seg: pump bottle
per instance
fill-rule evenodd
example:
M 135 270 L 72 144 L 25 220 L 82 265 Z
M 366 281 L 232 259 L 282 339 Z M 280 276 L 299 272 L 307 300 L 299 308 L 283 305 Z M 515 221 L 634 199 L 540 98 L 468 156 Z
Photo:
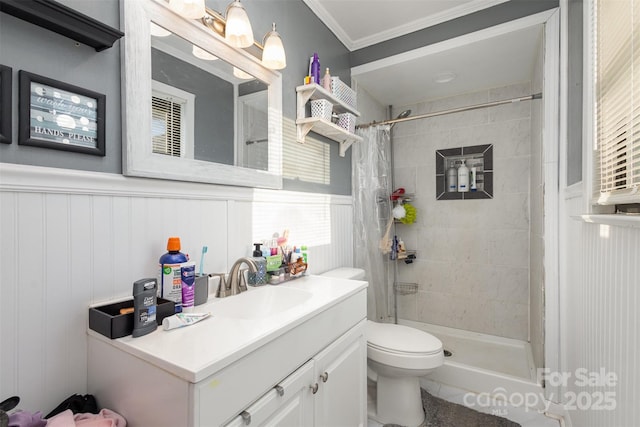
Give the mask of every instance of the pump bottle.
M 469 192 L 469 170 L 466 165 L 464 159 L 457 172 L 458 188 L 458 192 Z

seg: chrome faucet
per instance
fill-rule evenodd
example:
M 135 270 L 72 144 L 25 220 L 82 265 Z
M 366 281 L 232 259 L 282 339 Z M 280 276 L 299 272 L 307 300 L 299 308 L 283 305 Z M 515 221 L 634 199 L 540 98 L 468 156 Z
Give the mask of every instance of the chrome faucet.
M 247 290 L 247 287 L 244 272 L 245 270 L 239 269 L 244 262 L 249 266 L 250 273 L 255 273 L 258 271 L 258 267 L 254 260 L 248 257 L 244 257 L 237 260 L 232 266 L 228 276 L 225 279 L 225 274 L 217 274 L 220 278 L 220 282 L 215 297 L 222 298 L 233 295 L 236 295 Z

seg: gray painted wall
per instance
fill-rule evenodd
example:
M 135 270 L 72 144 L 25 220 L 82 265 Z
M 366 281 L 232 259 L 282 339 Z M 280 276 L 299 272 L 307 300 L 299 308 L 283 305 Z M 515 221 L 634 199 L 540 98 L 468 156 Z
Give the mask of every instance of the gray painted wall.
M 350 54 L 352 67 L 378 60 L 383 58 L 419 48 L 507 22 L 559 6 L 558 0 L 510 0 L 510 1 L 421 30 L 371 46 L 354 51 Z
M 120 43 L 116 42 L 115 47 L 99 53 L 83 44 L 79 46 L 72 40 L 0 12 L 0 63 L 14 69 L 14 85 L 13 106 L 14 110 L 13 145 L 0 144 L 0 161 L 4 162 L 114 173 L 122 173 L 121 103 L 120 96 Z M 106 94 L 106 156 L 102 157 L 17 145 L 18 116 L 17 71 L 21 69 L 70 83 Z M 308 67 L 308 58 L 315 52 L 319 53 L 322 66 L 331 68 L 333 74 L 350 83 L 349 52 L 301 0 L 266 0 L 245 4 L 252 23 L 256 40 L 260 40 L 270 30 L 272 22 L 276 22 L 284 43 L 288 62 L 287 68 L 283 70 L 283 105 L 285 128 L 294 126 L 296 110 L 296 98 L 295 87 L 302 83 Z M 284 189 L 337 194 L 351 194 L 351 155 L 349 151 L 343 159 L 338 154 L 338 144 L 327 140 L 331 150 L 331 185 L 323 185 L 285 180 Z M 119 28 L 119 0 L 60 0 L 60 2 L 111 26 Z M 229 1 L 207 1 L 208 6 L 219 11 L 224 11 Z M 288 137 L 284 144 L 297 144 L 294 137 Z M 285 130 L 285 135 L 296 135 Z
M 0 13 L 0 63 L 13 68 L 13 144 L 0 144 L 0 161 L 4 162 L 114 173 L 121 173 L 122 169 L 120 69 L 120 58 L 119 41 L 113 48 L 100 52 L 65 37 L 13 17 L 4 13 Z M 18 70 L 24 70 L 95 91 L 106 95 L 106 155 L 102 157 L 35 147 L 18 145 Z M 119 28 L 119 9 L 117 0 L 84 1 L 80 0 L 60 0 L 60 2 L 115 28 Z

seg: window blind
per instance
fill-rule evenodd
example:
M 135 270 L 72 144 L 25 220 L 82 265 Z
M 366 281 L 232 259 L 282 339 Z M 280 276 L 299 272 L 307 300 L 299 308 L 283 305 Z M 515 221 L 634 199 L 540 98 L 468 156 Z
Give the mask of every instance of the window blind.
M 615 204 L 640 202 L 640 33 L 638 29 L 640 22 L 640 0 L 598 0 L 594 2 L 595 54 L 595 75 L 597 136 L 594 172 L 594 195 L 598 204 Z
M 182 123 L 182 105 L 169 99 L 152 96 L 152 153 L 167 155 L 175 157 L 181 157 L 183 150 Z

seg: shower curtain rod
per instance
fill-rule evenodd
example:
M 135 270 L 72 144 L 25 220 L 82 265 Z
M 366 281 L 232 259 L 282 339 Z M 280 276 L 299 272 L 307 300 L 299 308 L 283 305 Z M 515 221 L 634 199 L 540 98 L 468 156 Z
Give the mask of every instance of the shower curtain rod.
M 388 124 L 399 123 L 407 121 L 427 118 L 454 113 L 467 111 L 501 105 L 505 104 L 542 98 L 542 93 L 539 93 L 505 100 L 491 102 L 446 110 L 414 116 L 410 116 L 405 118 L 393 119 L 380 122 L 372 122 L 368 124 L 357 125 L 356 128 L 367 128 L 373 126 L 386 125 Z

